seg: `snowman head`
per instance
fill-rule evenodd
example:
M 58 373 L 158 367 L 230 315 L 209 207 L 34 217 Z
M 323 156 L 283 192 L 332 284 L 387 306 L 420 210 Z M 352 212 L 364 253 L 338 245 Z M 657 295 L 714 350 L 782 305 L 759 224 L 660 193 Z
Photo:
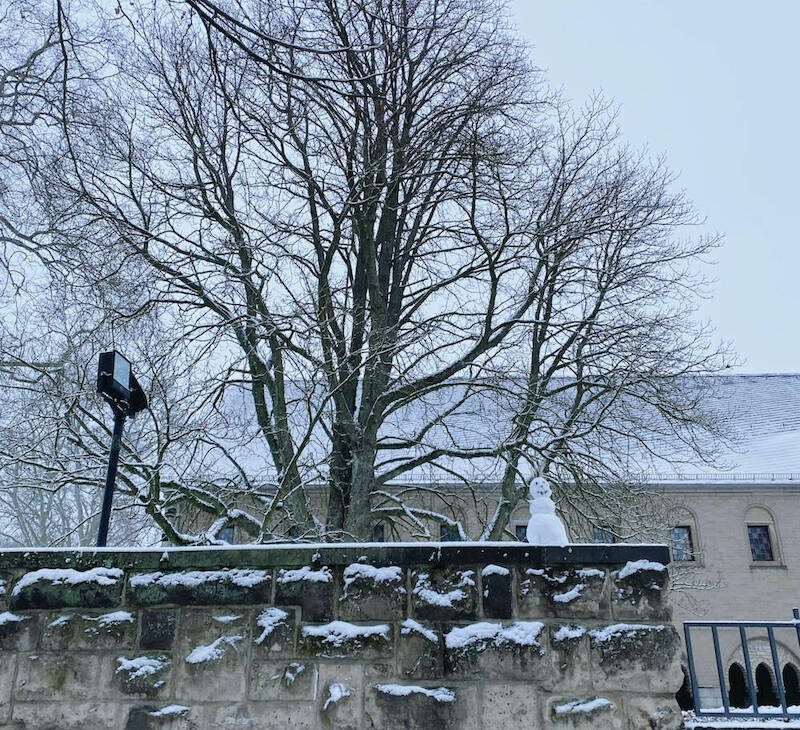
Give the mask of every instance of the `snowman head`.
M 547 480 L 542 477 L 536 477 L 530 482 L 529 491 L 531 498 L 536 499 L 549 499 L 551 496 L 551 489 Z

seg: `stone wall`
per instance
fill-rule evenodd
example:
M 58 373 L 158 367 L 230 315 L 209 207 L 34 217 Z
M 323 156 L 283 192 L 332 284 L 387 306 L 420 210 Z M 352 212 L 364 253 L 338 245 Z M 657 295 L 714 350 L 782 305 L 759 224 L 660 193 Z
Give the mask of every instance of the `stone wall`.
M 141 552 L 99 551 L 12 551 L 0 554 L 0 726 L 3 730 L 96 729 L 130 730 L 207 728 L 385 730 L 435 729 L 510 730 L 602 728 L 634 730 L 678 728 L 681 720 L 673 696 L 681 682 L 680 647 L 665 594 L 667 549 L 659 546 L 580 546 L 544 549 L 525 545 L 460 543 L 440 545 L 328 546 L 276 546 L 252 549 L 173 549 Z

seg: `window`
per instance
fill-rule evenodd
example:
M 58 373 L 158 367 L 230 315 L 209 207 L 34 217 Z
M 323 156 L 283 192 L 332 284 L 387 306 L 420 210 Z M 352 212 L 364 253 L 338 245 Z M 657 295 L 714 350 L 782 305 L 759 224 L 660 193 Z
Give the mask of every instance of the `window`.
M 728 697 L 730 706 L 734 708 L 745 708 L 749 706 L 748 697 L 749 693 L 745 676 L 744 670 L 740 664 L 734 663 L 729 667 L 728 676 L 728 682 L 729 688 Z
M 678 561 L 694 561 L 695 559 L 691 527 L 687 525 L 672 527 L 671 534 L 671 544 L 673 560 Z
M 219 532 L 218 536 L 220 540 L 229 544 L 233 544 L 235 540 L 235 527 L 229 526 L 224 528 Z
M 757 704 L 759 707 L 766 706 L 777 706 L 779 703 L 774 687 L 771 671 L 765 663 L 760 663 L 756 669 L 755 675 L 757 694 Z
M 380 522 L 374 525 L 373 527 L 371 539 L 372 542 L 385 542 L 385 525 Z
M 444 542 L 453 541 L 460 541 L 461 538 L 457 529 L 454 525 L 444 524 L 440 524 L 440 541 Z
M 786 705 L 800 705 L 800 674 L 797 673 L 797 668 L 792 664 L 786 664 L 783 668 L 783 691 L 786 692 Z
M 800 677 L 796 667 L 792 664 L 788 663 L 783 667 L 782 675 L 787 705 L 794 706 L 800 705 Z
M 516 539 L 521 542 L 527 542 L 527 524 L 524 523 L 515 525 L 514 530 Z
M 770 535 L 769 525 L 748 525 L 748 535 L 752 558 L 753 561 L 773 561 L 774 557 Z
M 595 526 L 593 529 L 593 542 L 601 544 L 610 544 L 615 542 L 614 534 L 611 528 L 607 526 Z

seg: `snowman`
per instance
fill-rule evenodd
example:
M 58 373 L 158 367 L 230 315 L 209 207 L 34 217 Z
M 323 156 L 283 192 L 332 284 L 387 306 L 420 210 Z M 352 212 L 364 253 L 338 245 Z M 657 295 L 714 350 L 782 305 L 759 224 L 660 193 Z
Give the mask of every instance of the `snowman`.
M 527 528 L 526 534 L 528 542 L 535 545 L 564 546 L 568 544 L 568 539 L 566 530 L 561 520 L 556 514 L 555 505 L 551 497 L 551 489 L 547 480 L 542 477 L 535 477 L 529 485 L 530 500 L 529 504 L 531 516 Z

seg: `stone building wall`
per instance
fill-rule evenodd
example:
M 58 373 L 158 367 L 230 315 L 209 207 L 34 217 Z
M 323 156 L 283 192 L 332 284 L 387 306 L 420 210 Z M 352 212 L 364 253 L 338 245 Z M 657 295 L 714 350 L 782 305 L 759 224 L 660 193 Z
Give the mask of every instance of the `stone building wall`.
M 583 546 L 538 548 L 526 545 L 461 543 L 436 545 L 269 547 L 253 549 L 175 549 L 139 552 L 101 551 L 12 551 L 0 554 L 0 730 L 129 730 L 210 728 L 383 730 L 438 729 L 490 730 L 671 729 L 681 726 L 674 695 L 681 682 L 680 647 L 665 592 L 668 551 L 660 546 Z

